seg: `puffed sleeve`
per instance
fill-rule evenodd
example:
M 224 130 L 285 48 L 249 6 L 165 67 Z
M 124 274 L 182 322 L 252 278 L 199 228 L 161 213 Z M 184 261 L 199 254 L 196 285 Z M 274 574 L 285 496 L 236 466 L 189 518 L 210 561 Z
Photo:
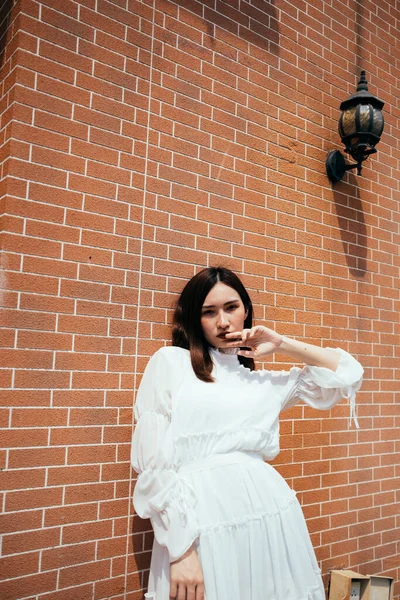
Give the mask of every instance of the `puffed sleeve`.
M 150 360 L 146 368 L 140 385 L 135 404 L 135 418 L 137 422 L 132 442 L 131 453 L 131 463 L 138 476 L 134 492 L 133 503 L 137 513 L 141 518 L 150 518 L 157 542 L 168 549 L 171 562 L 182 556 L 191 545 L 198 534 L 194 510 L 196 499 L 193 490 L 179 475 L 177 466 L 174 462 L 174 452 L 171 425 L 174 370 L 165 355 L 166 348 L 157 352 Z
M 350 423 L 353 418 L 356 427 L 359 428 L 356 412 L 355 399 L 356 393 L 361 387 L 364 372 L 360 363 L 346 351 L 339 349 L 333 349 L 341 355 L 336 371 L 324 367 L 306 366 L 292 375 L 283 400 L 282 410 L 289 408 L 301 401 L 316 409 L 328 410 L 344 398 L 350 399 Z

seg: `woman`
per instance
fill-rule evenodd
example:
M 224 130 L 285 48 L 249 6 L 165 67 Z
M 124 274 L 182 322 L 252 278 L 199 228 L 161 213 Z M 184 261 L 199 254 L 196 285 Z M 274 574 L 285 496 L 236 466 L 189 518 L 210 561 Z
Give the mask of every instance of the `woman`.
M 155 535 L 148 592 L 155 592 L 156 600 L 321 600 L 325 597 L 321 577 L 300 506 L 293 491 L 273 467 L 264 461 L 274 459 L 279 451 L 279 412 L 301 401 L 317 409 L 329 409 L 344 397 L 349 397 L 355 422 L 355 393 L 361 385 L 363 370 L 360 364 L 343 350 L 325 349 L 291 339 L 263 326 L 252 327 L 253 308 L 247 292 L 237 276 L 226 268 L 207 268 L 196 275 L 186 285 L 178 301 L 174 316 L 171 347 L 160 348 L 150 360 L 143 376 L 135 406 L 136 427 L 132 447 L 132 466 L 139 474 L 134 495 L 134 506 L 139 516 L 151 519 Z M 307 364 L 303 369 L 294 366 L 290 371 L 254 371 L 254 360 L 264 360 L 276 352 Z

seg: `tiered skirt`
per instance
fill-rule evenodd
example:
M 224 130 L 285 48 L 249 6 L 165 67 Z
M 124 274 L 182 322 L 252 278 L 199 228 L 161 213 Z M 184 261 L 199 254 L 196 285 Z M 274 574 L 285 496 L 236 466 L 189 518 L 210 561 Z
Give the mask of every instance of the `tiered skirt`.
M 189 462 L 180 467 L 179 474 L 192 489 L 197 500 L 196 509 L 199 535 L 195 543 L 202 564 L 205 586 L 206 600 L 326 600 L 321 577 L 302 511 L 295 494 L 276 470 L 262 459 L 259 454 L 247 452 L 231 452 Z M 156 591 L 156 600 L 169 600 L 169 566 L 165 551 L 155 543 L 149 590 Z

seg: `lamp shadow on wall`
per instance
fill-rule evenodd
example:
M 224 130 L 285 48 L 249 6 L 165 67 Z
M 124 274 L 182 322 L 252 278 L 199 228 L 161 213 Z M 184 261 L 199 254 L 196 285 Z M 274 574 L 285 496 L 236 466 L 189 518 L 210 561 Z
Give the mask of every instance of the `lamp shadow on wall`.
M 151 523 L 149 519 L 141 519 L 136 513 L 133 517 L 131 525 L 130 534 L 131 549 L 136 568 L 141 578 L 141 587 L 147 589 L 150 563 L 151 559 L 151 552 L 154 536 L 152 529 Z M 143 535 L 145 535 L 144 548 L 143 545 Z
M 333 194 L 340 233 L 347 264 L 350 272 L 356 278 L 361 279 L 365 277 L 367 270 L 367 231 L 362 204 L 356 177 L 351 173 L 349 173 L 347 182 L 340 182 L 333 190 Z
M 275 0 L 258 0 L 256 7 L 247 2 L 242 2 L 239 10 L 231 7 L 222 2 L 217 2 L 223 12 L 218 12 L 209 8 L 208 3 L 200 1 L 204 6 L 204 17 L 206 24 L 207 30 L 212 46 L 215 42 L 215 35 L 214 26 L 219 27 L 257 46 L 262 49 L 270 52 L 275 55 L 279 55 L 279 23 L 278 14 L 275 4 Z

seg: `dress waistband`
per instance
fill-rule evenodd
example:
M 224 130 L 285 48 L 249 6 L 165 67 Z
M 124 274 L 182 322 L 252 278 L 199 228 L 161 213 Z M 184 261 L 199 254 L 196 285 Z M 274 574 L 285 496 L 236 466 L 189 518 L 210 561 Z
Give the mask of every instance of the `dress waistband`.
M 254 461 L 258 461 L 265 462 L 261 454 L 256 452 L 235 451 L 222 454 L 215 454 L 182 464 L 177 471 L 181 474 L 185 474 L 197 471 L 201 471 L 231 464 L 241 464 L 246 463 L 248 464 Z

